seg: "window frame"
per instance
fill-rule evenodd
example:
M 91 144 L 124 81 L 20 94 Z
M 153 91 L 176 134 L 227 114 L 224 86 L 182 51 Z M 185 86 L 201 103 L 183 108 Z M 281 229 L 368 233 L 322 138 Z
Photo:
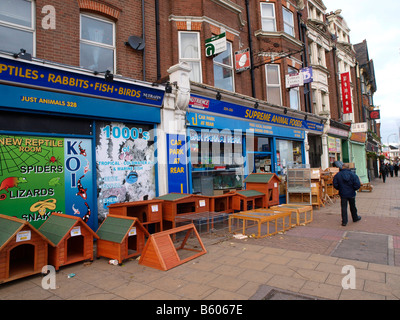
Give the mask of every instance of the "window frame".
M 230 70 L 232 74 L 232 80 L 231 82 L 232 86 L 232 90 L 228 90 L 228 91 L 235 92 L 235 76 L 234 78 L 235 73 L 234 64 L 233 45 L 231 42 L 227 41 L 227 49 L 225 52 L 230 49 L 231 65 L 224 64 L 215 60 L 216 58 L 215 56 L 213 59 L 213 71 L 215 66 L 220 66 L 218 67 L 226 68 Z M 216 87 L 215 78 L 215 72 L 214 75 L 214 87 L 226 90 L 228 89 L 221 88 L 217 86 Z
M 293 37 L 295 36 L 294 16 L 293 12 L 288 9 L 284 7 L 282 7 L 282 13 L 283 27 L 284 25 L 283 31 L 287 34 L 288 34 Z M 291 15 L 292 23 L 293 24 L 288 24 L 290 23 L 286 21 L 284 12 L 285 12 Z M 291 33 L 287 32 L 286 27 L 288 27 L 291 29 Z
M 116 26 L 115 22 L 106 18 L 99 16 L 81 12 L 79 17 L 80 21 L 79 38 L 79 45 L 84 44 L 88 45 L 95 46 L 106 49 L 112 49 L 113 53 L 113 68 L 112 73 L 116 74 Z M 106 44 L 90 40 L 84 39 L 82 39 L 82 17 L 84 16 L 91 19 L 92 19 L 111 24 L 113 29 L 112 33 L 113 35 L 113 44 L 111 45 Z M 104 72 L 107 70 L 94 70 L 92 71 Z M 79 55 L 81 60 L 81 47 L 80 48 L 80 53 Z M 80 60 L 80 64 L 81 66 L 81 62 Z
M 262 31 L 269 32 L 276 32 L 277 30 L 276 21 L 276 17 L 275 4 L 273 3 L 269 3 L 261 2 L 260 5 L 261 26 Z M 265 30 L 263 27 L 263 21 L 264 19 L 273 20 L 274 30 Z M 272 6 L 273 12 L 273 16 L 271 17 L 263 17 L 263 6 Z
M 0 20 L 0 26 L 5 27 L 11 29 L 23 31 L 32 33 L 32 52 L 26 52 L 32 54 L 32 56 L 36 56 L 36 17 L 35 19 L 36 8 L 35 1 L 31 0 L 26 0 L 31 3 L 31 26 L 29 27 L 9 22 L 2 20 Z M 19 48 L 17 52 L 14 53 L 18 53 L 20 48 Z
M 275 88 L 279 88 L 280 101 L 279 105 L 282 106 L 282 98 L 283 100 L 282 93 L 281 76 L 280 69 L 280 65 L 278 64 L 266 64 L 265 67 L 265 74 L 266 84 L 267 102 L 271 103 L 273 102 L 268 101 L 268 87 Z M 276 84 L 270 84 L 268 80 L 268 67 L 277 67 L 278 81 L 280 83 Z
M 289 96 L 290 108 L 294 110 L 301 110 L 300 90 L 300 87 L 294 87 L 289 89 Z M 299 70 L 296 69 L 289 66 L 288 69 L 288 74 L 295 74 L 299 73 Z M 296 95 L 297 105 L 299 107 L 295 108 L 292 105 L 292 96 L 294 99 L 294 95 Z
M 199 64 L 199 83 L 203 83 L 202 72 L 202 55 L 201 51 L 200 34 L 199 32 L 189 31 L 178 31 L 178 52 L 179 62 L 198 62 Z M 182 58 L 181 54 L 182 48 L 182 46 L 181 35 L 186 33 L 187 34 L 196 34 L 197 40 L 197 44 L 198 48 L 199 56 L 198 58 Z M 192 69 L 191 74 L 193 71 Z

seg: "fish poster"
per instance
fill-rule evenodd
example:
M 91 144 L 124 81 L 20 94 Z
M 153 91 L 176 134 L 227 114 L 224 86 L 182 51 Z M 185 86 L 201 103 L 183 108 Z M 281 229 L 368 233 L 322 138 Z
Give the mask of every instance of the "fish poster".
M 0 214 L 16 217 L 30 222 L 35 228 L 39 228 L 44 221 L 54 212 L 79 216 L 93 229 L 97 228 L 97 218 L 92 214 L 93 208 L 93 177 L 91 165 L 92 161 L 92 141 L 88 139 L 71 139 L 58 137 L 0 135 Z
M 109 204 L 152 199 L 156 196 L 155 159 L 155 146 L 154 141 L 153 126 L 145 125 L 139 125 L 115 122 L 96 122 L 96 152 L 97 186 L 97 194 L 99 223 L 108 215 L 108 208 Z

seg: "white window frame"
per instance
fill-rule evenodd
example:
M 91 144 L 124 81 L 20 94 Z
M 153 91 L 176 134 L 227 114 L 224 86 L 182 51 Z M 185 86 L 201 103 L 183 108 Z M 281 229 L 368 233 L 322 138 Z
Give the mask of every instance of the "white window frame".
M 262 30 L 268 32 L 275 32 L 277 31 L 276 22 L 276 18 L 275 5 L 272 3 L 260 3 L 260 7 L 261 23 Z M 265 20 L 273 20 L 274 30 L 264 30 L 262 21 Z M 264 6 L 272 6 L 273 12 L 273 16 L 267 16 L 263 17 L 262 13 L 263 13 L 262 7 Z
M 114 22 L 108 19 L 100 17 L 96 15 L 81 13 L 80 16 L 80 26 L 79 35 L 80 43 L 86 44 L 113 50 L 113 68 L 112 73 L 116 74 L 116 27 Z M 113 28 L 113 44 L 111 45 L 85 39 L 82 39 L 82 18 L 83 16 L 103 22 L 111 24 Z M 95 70 L 93 71 L 103 72 L 107 70 L 105 70 Z
M 32 40 L 33 42 L 32 47 L 32 51 L 34 52 L 26 52 L 32 54 L 32 56 L 36 56 L 36 21 L 35 14 L 36 10 L 35 3 L 33 0 L 28 0 L 26 1 L 31 2 L 31 26 L 29 27 L 23 26 L 5 21 L 1 20 L 0 21 L 0 25 L 7 28 L 19 30 L 27 32 L 31 32 L 33 35 Z M 14 53 L 19 53 L 19 47 L 18 52 Z
M 294 16 L 293 12 L 284 7 L 281 8 L 283 9 L 282 16 L 284 27 L 284 32 L 288 34 L 293 37 L 294 37 L 295 32 L 294 21 Z M 285 20 L 285 17 L 284 12 L 285 12 L 291 15 L 292 22 L 290 24 L 289 22 Z M 290 32 L 287 32 L 286 28 L 290 28 Z
M 234 75 L 235 75 L 234 67 L 233 62 L 234 64 L 234 58 L 233 54 L 232 43 L 228 42 L 227 43 L 227 49 L 226 51 L 230 50 L 231 62 L 231 64 L 230 65 L 224 64 L 215 60 L 215 57 L 213 60 L 213 65 L 219 66 L 220 67 L 225 68 L 230 70 L 232 74 L 232 92 L 235 92 L 235 79 Z M 217 87 L 215 81 L 215 73 L 214 76 L 214 86 Z M 222 87 L 221 89 L 223 89 Z
M 298 87 L 292 87 L 294 88 L 290 88 L 289 96 L 290 100 L 290 108 L 295 110 L 299 110 L 301 109 L 300 92 L 300 88 Z M 299 71 L 291 67 L 289 67 L 288 70 L 288 74 L 297 74 Z M 292 105 L 292 96 L 293 98 L 295 94 L 296 96 L 297 104 L 297 108 L 294 108 Z
M 267 90 L 267 102 L 271 102 L 268 99 L 268 87 L 275 88 L 279 88 L 280 100 L 280 101 L 279 105 L 282 106 L 282 90 L 280 72 L 280 65 L 278 64 L 266 64 L 265 67 L 266 88 Z M 278 79 L 279 84 L 273 84 L 269 83 L 268 78 L 268 67 L 277 67 Z
M 201 51 L 200 34 L 199 32 L 183 31 L 179 31 L 178 34 L 178 41 L 179 61 L 182 62 L 195 62 L 199 64 L 199 79 L 200 79 L 199 83 L 202 83 L 202 65 L 201 61 L 202 55 Z M 199 55 L 197 58 L 183 58 L 181 55 L 182 48 L 181 39 L 181 35 L 186 33 L 189 34 L 196 34 L 197 38 L 197 43 Z M 193 69 L 190 76 L 190 77 L 192 81 L 192 75 Z

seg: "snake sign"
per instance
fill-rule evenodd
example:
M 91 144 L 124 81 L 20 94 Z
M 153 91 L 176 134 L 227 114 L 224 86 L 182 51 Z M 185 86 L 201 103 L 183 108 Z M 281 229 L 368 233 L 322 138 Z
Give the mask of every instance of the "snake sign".
M 225 51 L 227 49 L 226 38 L 226 34 L 225 32 L 218 35 L 217 35 L 205 40 L 206 53 L 206 57 L 209 57 L 214 56 L 220 53 Z
M 12 216 L 28 221 L 37 229 L 54 212 L 73 215 L 81 217 L 89 226 L 94 228 L 97 217 L 91 214 L 93 205 L 93 182 L 91 170 L 91 139 L 73 139 L 57 137 L 0 135 L 0 214 Z

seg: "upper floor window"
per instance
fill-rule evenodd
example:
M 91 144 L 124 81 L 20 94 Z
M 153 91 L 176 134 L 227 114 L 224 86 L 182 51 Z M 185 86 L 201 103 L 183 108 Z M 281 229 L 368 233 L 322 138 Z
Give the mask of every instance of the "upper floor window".
M 266 75 L 267 97 L 267 102 L 277 105 L 282 105 L 281 92 L 280 68 L 278 64 L 268 64 L 265 66 L 266 70 Z
M 113 22 L 100 18 L 82 14 L 81 17 L 80 44 L 80 66 L 95 71 L 104 72 L 108 70 L 114 73 L 115 59 L 115 25 Z
M 192 69 L 190 75 L 190 80 L 201 83 L 202 82 L 201 69 L 200 39 L 200 36 L 198 32 L 185 32 L 181 31 L 179 34 L 179 58 L 180 62 L 185 62 L 189 64 Z
M 293 87 L 292 89 L 291 87 L 289 92 L 290 98 L 290 106 L 291 108 L 296 110 L 300 110 L 300 94 L 299 87 Z M 291 74 L 296 74 L 299 72 L 295 69 L 290 67 L 288 69 L 288 73 Z
M 262 30 L 265 31 L 270 31 L 275 32 L 276 30 L 276 22 L 275 9 L 274 4 L 270 3 L 261 3 L 261 10 Z
M 15 53 L 19 53 L 21 49 L 25 49 L 27 53 L 34 55 L 35 54 L 34 49 L 35 49 L 34 42 L 34 32 L 35 28 L 34 21 L 34 2 L 29 0 L 0 0 L 0 49 L 6 51 Z
M 234 74 L 232 52 L 232 44 L 229 42 L 227 42 L 227 49 L 223 52 L 218 55 L 213 59 L 214 69 L 214 85 L 215 87 L 230 91 L 234 91 Z
M 294 22 L 293 13 L 289 10 L 283 7 L 283 16 L 284 28 L 284 32 L 292 36 L 294 36 Z

